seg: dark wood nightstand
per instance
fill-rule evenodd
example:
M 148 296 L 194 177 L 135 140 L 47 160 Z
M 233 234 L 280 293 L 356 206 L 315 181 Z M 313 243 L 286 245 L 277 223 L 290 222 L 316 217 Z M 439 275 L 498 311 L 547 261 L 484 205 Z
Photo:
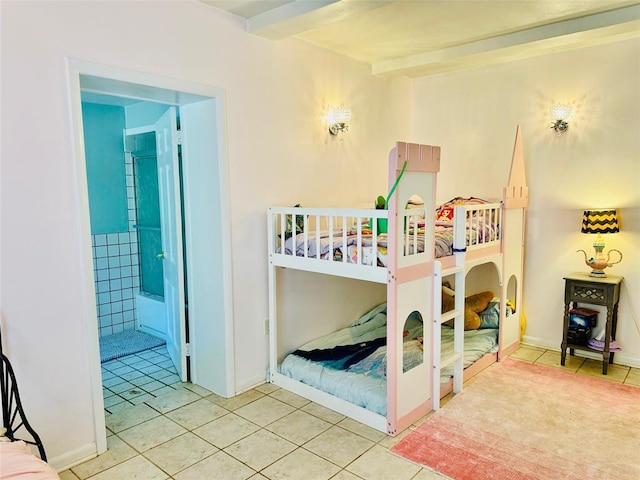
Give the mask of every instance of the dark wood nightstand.
M 610 341 L 615 340 L 617 324 L 617 317 L 620 288 L 623 277 L 610 275 L 603 277 L 592 277 L 587 273 L 575 272 L 564 277 L 565 283 L 565 300 L 564 317 L 563 338 L 561 346 L 561 365 L 565 365 L 567 347 L 570 351 L 570 355 L 574 355 L 575 349 L 602 354 L 603 358 L 602 374 L 606 375 L 608 364 L 613 363 L 614 352 L 610 352 Z M 580 303 L 606 306 L 607 312 L 605 329 L 604 346 L 603 350 L 594 349 L 587 345 L 580 345 L 568 343 L 568 333 L 571 308 L 576 308 Z

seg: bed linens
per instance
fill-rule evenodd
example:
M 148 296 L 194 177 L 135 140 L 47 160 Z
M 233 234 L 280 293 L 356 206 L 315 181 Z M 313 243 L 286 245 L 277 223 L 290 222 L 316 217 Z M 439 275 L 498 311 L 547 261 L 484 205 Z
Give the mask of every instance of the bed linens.
M 32 453 L 27 445 L 24 441 L 11 441 L 5 437 L 0 437 L 0 479 L 5 480 L 18 480 L 22 479 L 37 480 L 59 480 L 59 477 L 53 468 Z
M 498 351 L 498 329 L 488 328 L 464 331 L 464 341 L 463 368 L 467 368 L 487 353 L 494 353 Z M 445 356 L 454 352 L 454 329 L 443 324 L 441 331 L 441 356 Z M 447 383 L 453 376 L 453 364 L 441 369 L 440 378 L 441 383 Z
M 342 261 L 345 254 L 347 263 L 383 266 L 387 266 L 387 233 L 377 234 L 374 251 L 373 235 L 369 225 L 364 224 L 360 230 L 360 238 L 355 225 L 348 229 L 320 230 L 311 230 L 307 234 L 300 228 L 295 236 L 290 234 L 285 236 L 284 251 L 285 255 L 305 256 L 316 259 Z M 437 207 L 436 220 L 434 229 L 435 259 L 453 255 L 454 231 L 454 207 L 462 205 L 472 206 L 489 205 L 487 201 L 475 197 L 465 198 L 457 197 Z M 466 245 L 480 245 L 500 239 L 500 220 L 494 210 L 472 210 L 467 212 L 466 225 Z M 410 215 L 408 223 L 407 236 L 408 254 L 424 252 L 424 217 Z M 282 253 L 282 248 L 279 242 L 275 253 Z
M 384 416 L 386 412 L 386 345 L 381 345 L 363 359 L 351 364 L 348 356 L 320 361 L 313 361 L 294 354 L 288 354 L 278 368 L 280 373 L 323 391 Z M 345 328 L 309 342 L 298 349 L 306 351 L 330 349 L 340 345 L 353 345 L 369 342 L 386 337 L 386 303 L 376 307 Z M 487 353 L 497 350 L 498 329 L 482 329 L 465 332 L 465 351 L 463 363 L 465 368 Z M 408 318 L 403 351 L 403 364 L 406 371 L 423 361 L 423 347 L 421 339 L 423 330 L 422 322 L 418 316 Z M 453 352 L 453 329 L 443 325 L 441 350 L 443 356 Z M 452 375 L 452 368 L 441 371 L 441 383 L 448 382 Z

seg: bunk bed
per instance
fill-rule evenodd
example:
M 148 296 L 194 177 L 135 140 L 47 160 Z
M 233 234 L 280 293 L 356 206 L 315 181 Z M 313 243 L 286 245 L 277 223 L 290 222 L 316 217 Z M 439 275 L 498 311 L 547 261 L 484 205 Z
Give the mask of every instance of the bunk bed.
M 386 210 L 285 207 L 268 208 L 268 229 L 270 309 L 270 382 L 393 436 L 431 410 L 439 408 L 440 398 L 450 391 L 459 392 L 465 379 L 513 351 L 519 345 L 525 211 L 528 194 L 525 180 L 521 136 L 518 127 L 508 183 L 499 202 L 453 200 L 442 205 L 436 205 L 437 177 L 440 164 L 440 147 L 400 142 L 389 153 L 389 198 Z M 498 318 L 495 330 L 487 337 L 478 330 L 464 331 L 466 277 L 472 269 L 489 265 L 494 271 L 491 287 L 496 297 L 491 306 Z M 445 282 L 454 289 L 453 308 L 442 314 L 442 289 Z M 463 347 L 473 345 L 479 337 L 481 346 Z M 507 310 L 507 299 L 514 310 Z

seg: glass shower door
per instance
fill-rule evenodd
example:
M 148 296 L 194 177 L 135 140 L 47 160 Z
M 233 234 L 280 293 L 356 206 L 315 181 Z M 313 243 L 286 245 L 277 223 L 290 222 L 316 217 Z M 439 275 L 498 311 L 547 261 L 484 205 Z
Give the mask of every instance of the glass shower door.
M 157 165 L 157 160 L 155 152 L 149 153 L 133 155 L 137 221 L 135 226 L 138 232 L 140 271 L 140 290 L 142 294 L 153 296 L 160 299 L 164 298 L 163 252 L 162 248 L 161 225 Z

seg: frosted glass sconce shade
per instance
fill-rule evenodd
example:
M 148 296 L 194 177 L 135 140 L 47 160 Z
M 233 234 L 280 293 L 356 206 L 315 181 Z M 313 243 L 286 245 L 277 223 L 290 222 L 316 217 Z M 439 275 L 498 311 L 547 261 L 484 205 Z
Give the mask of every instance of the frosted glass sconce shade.
M 551 127 L 557 134 L 561 134 L 565 132 L 568 128 L 568 121 L 571 116 L 572 112 L 571 106 L 564 104 L 555 104 L 551 109 L 550 113 L 552 121 L 552 125 Z
M 326 119 L 329 126 L 329 131 L 332 135 L 336 135 L 340 132 L 344 132 L 348 131 L 348 124 L 351 120 L 351 109 L 346 107 L 334 107 L 328 110 Z

